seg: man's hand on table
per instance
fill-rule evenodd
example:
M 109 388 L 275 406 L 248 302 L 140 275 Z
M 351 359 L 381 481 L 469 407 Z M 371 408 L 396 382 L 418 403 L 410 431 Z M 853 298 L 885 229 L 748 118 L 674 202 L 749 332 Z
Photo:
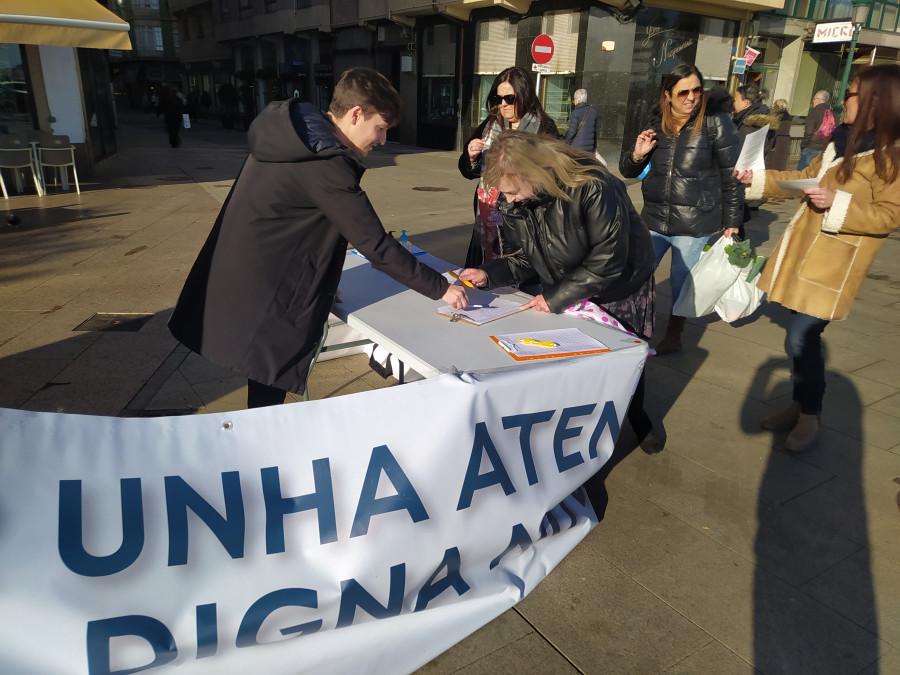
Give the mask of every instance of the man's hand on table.
M 468 304 L 468 296 L 464 287 L 451 284 L 443 296 L 441 301 L 443 301 L 455 309 L 464 309 Z

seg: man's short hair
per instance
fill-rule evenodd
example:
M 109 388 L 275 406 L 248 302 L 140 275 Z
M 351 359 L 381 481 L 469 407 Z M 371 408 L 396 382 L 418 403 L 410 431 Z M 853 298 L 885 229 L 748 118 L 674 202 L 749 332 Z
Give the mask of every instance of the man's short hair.
M 402 110 L 402 102 L 399 94 L 384 75 L 372 69 L 360 67 L 353 67 L 344 72 L 335 88 L 329 110 L 336 118 L 342 118 L 352 108 L 356 106 L 362 107 L 365 117 L 370 117 L 374 114 L 380 114 L 389 126 L 394 126 L 399 122 Z
M 586 89 L 577 89 L 573 95 L 573 99 L 576 103 L 583 102 L 587 101 L 588 94 Z
M 819 100 L 823 103 L 828 104 L 830 97 L 830 93 L 825 90 L 820 90 L 814 95 L 813 100 Z

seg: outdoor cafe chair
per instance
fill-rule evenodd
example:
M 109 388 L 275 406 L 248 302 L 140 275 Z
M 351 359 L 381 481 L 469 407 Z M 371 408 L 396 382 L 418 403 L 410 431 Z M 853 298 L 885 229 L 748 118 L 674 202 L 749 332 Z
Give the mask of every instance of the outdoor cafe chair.
M 2 169 L 12 169 L 15 179 L 18 192 L 22 193 L 24 189 L 22 178 L 22 174 L 26 169 L 31 172 L 38 196 L 44 196 L 35 166 L 34 158 L 30 144 L 24 136 L 17 134 L 3 134 L 0 138 L 0 185 L 5 199 L 9 199 L 7 188 L 2 173 Z
M 55 168 L 57 173 L 61 178 L 62 190 L 68 190 L 68 166 L 72 167 L 77 194 L 80 194 L 80 189 L 75 162 L 74 148 L 67 135 L 58 135 L 42 134 L 38 147 L 40 168 L 42 175 L 45 167 Z M 43 185 L 47 185 L 46 180 Z

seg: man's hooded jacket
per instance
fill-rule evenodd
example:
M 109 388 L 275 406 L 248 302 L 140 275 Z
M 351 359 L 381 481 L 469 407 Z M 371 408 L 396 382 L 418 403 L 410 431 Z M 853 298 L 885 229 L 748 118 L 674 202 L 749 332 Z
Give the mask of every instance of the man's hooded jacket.
M 359 182 L 365 170 L 354 153 L 339 143 L 332 123 L 315 106 L 292 99 L 269 104 L 251 124 L 249 134 L 250 153 L 185 284 L 169 324 L 172 334 L 190 349 L 253 380 L 299 394 L 305 390 L 307 377 L 338 287 L 349 240 L 369 261 L 398 281 L 432 299 L 441 299 L 449 284 L 440 274 L 422 264 L 386 233 Z

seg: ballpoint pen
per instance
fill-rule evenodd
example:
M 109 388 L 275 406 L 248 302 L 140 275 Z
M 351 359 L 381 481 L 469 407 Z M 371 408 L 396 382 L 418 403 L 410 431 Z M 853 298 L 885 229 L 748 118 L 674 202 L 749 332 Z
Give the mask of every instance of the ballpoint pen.
M 472 283 L 468 281 L 464 280 L 460 278 L 459 274 L 449 269 L 447 272 L 466 286 L 472 288 L 474 287 Z
M 556 347 L 559 345 L 557 343 L 550 341 L 543 341 L 530 338 L 521 338 L 516 341 L 518 342 L 527 345 L 547 347 Z

